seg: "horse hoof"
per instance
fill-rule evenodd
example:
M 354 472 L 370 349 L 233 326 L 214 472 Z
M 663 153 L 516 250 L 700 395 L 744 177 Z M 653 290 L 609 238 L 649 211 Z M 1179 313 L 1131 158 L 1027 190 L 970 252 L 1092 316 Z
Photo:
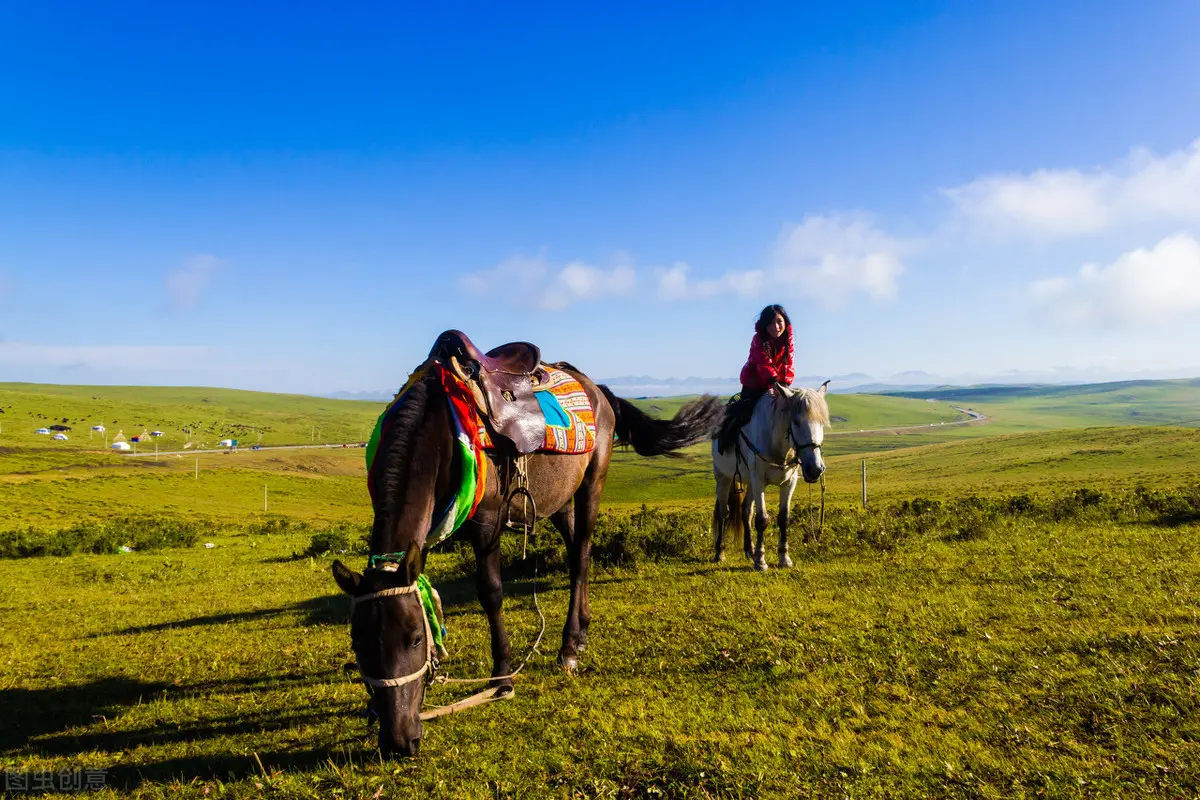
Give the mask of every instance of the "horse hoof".
M 513 696 L 514 691 L 514 687 L 510 682 L 496 687 L 492 697 L 499 699 Z
M 757 571 L 764 572 L 768 572 L 768 566 L 765 560 L 766 559 L 756 558 L 754 563 L 754 567 Z
M 779 563 L 779 568 L 789 568 L 793 567 L 793 561 L 787 553 L 780 554 Z
M 578 666 L 578 660 L 576 655 L 565 655 L 560 653 L 557 659 L 558 666 L 568 673 L 574 673 Z
M 724 561 L 725 557 L 723 553 L 720 553 L 715 555 L 712 559 L 714 563 L 720 563 Z

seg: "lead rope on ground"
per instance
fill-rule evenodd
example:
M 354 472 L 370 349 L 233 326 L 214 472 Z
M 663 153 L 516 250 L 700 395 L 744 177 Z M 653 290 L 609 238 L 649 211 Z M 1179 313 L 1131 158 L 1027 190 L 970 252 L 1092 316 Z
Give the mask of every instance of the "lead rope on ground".
M 434 676 L 433 684 L 475 684 L 515 678 L 521 672 L 538 648 L 545 632 L 546 622 L 537 597 L 538 563 L 535 555 L 534 567 L 533 603 L 540 619 L 540 630 L 531 648 L 517 669 L 506 675 L 485 678 L 463 679 L 449 678 L 445 676 Z M 420 720 L 425 721 L 437 718 L 495 701 L 513 697 L 511 692 L 497 696 L 500 687 L 494 687 L 476 693 L 454 703 L 441 706 L 432 706 L 420 713 Z M 532 523 L 526 519 L 525 525 L 526 529 L 525 534 L 526 542 Z

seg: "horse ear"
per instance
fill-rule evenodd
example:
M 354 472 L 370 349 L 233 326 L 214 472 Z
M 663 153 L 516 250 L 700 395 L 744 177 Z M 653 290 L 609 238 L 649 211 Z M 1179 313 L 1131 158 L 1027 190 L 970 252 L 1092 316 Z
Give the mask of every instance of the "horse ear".
M 819 388 L 817 392 L 819 395 L 824 396 L 827 392 L 827 388 L 831 380 L 826 380 Z
M 401 568 L 405 573 L 404 585 L 410 585 L 416 581 L 420 573 L 421 567 L 421 549 L 414 544 L 407 552 Z
M 335 560 L 332 565 L 332 571 L 335 580 L 344 593 L 351 595 L 356 595 L 362 576 L 348 568 L 339 560 Z

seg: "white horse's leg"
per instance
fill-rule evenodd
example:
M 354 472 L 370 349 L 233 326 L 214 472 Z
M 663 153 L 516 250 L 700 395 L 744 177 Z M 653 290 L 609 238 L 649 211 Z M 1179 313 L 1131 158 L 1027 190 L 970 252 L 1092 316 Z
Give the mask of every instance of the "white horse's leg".
M 716 479 L 716 498 L 712 523 L 712 528 L 714 539 L 714 562 L 724 561 L 723 546 L 723 539 L 725 524 L 729 511 L 729 499 L 733 484 L 732 476 L 718 475 Z
M 751 522 L 754 506 L 754 499 L 748 488 L 744 486 L 740 495 L 739 516 L 739 521 L 742 533 L 744 554 L 747 559 L 753 559 L 753 544 L 751 534 Z
M 765 485 L 763 476 L 755 473 L 752 477 L 750 493 L 754 500 L 755 507 L 754 522 L 757 535 L 754 556 L 754 568 L 760 571 L 768 570 L 764 552 L 764 537 L 765 531 L 768 526 L 767 509 L 765 495 Z
M 798 480 L 794 477 L 780 485 L 778 520 L 779 536 L 778 553 L 779 567 L 784 568 L 789 568 L 794 565 L 789 555 L 788 536 L 788 530 L 790 511 L 790 503 Z

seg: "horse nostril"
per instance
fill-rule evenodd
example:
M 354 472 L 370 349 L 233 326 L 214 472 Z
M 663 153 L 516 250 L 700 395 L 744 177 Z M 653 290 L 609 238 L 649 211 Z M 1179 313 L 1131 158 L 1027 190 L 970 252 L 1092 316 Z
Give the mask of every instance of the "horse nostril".
M 410 748 L 410 755 L 414 756 L 418 755 L 420 748 L 421 738 L 416 738 L 411 740 L 409 744 Z

